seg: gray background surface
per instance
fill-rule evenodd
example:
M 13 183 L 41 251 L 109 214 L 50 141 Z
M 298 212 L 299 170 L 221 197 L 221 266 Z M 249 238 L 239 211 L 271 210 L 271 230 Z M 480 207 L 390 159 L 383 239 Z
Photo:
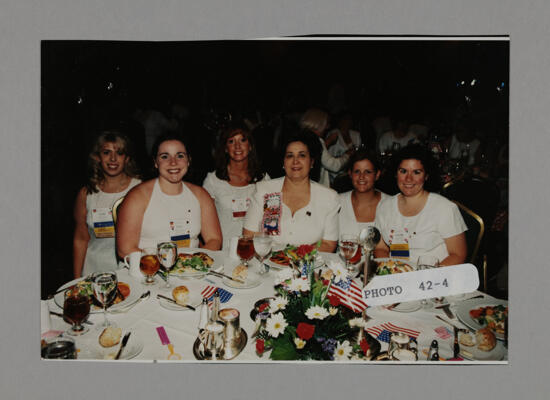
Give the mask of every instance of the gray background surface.
M 550 52 L 548 47 L 550 6 L 546 1 L 443 1 L 439 0 L 366 2 L 362 1 L 143 1 L 39 1 L 3 0 L 0 6 L 0 114 L 2 118 L 0 225 L 2 263 L 0 296 L 2 309 L 0 395 L 2 399 L 57 398 L 214 398 L 218 396 L 227 399 L 260 398 L 264 399 L 350 397 L 407 398 L 515 398 L 544 399 L 550 386 L 546 365 L 549 359 L 548 331 L 550 274 L 545 250 L 548 246 L 548 164 L 546 153 L 550 147 L 548 129 Z M 39 360 L 40 198 L 40 39 L 164 40 L 240 39 L 304 34 L 361 34 L 482 35 L 509 34 L 511 38 L 510 121 L 510 303 L 511 323 L 509 365 L 444 366 L 243 364 L 237 365 L 160 365 L 156 364 L 75 362 L 47 363 Z

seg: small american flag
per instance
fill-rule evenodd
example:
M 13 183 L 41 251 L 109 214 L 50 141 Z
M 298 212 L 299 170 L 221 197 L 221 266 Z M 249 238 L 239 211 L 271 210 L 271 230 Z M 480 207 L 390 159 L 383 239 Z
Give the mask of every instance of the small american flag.
M 209 285 L 210 286 L 205 287 L 201 293 L 202 297 L 208 299 L 209 305 L 212 303 L 214 296 L 215 293 L 218 292 L 220 297 L 220 303 L 225 303 L 229 301 L 232 297 L 233 295 L 234 294 L 230 292 L 218 287 Z
M 362 297 L 362 288 L 354 281 L 348 277 L 346 279 L 342 279 L 337 283 L 332 282 L 327 293 L 327 296 L 334 296 L 338 298 L 343 305 L 355 312 L 361 312 L 368 307 L 367 306 Z
M 370 334 L 377 337 L 377 339 L 385 342 L 389 342 L 389 334 L 392 332 L 399 332 L 407 334 L 410 337 L 416 338 L 419 336 L 420 332 L 412 329 L 400 327 L 389 322 L 374 326 L 375 327 L 366 328 L 366 331 Z

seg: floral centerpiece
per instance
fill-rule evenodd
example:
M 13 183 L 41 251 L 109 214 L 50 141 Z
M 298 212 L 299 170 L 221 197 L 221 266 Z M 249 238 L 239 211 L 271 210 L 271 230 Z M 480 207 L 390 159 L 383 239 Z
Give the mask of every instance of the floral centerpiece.
M 349 286 L 350 279 L 343 265 L 336 263 L 331 263 L 328 270 L 323 273 L 314 273 L 313 261 L 318 250 L 318 246 L 303 245 L 285 252 L 301 268 L 280 270 L 275 282 L 276 297 L 260 306 L 257 321 L 261 321 L 256 342 L 256 351 L 261 357 L 266 350 L 271 350 L 270 358 L 274 360 L 337 360 L 360 359 L 367 355 L 369 345 L 365 339 L 357 341 L 358 335 L 365 322 L 361 317 L 360 310 L 354 307 L 346 307 L 346 290 L 330 291 L 332 285 L 343 287 Z

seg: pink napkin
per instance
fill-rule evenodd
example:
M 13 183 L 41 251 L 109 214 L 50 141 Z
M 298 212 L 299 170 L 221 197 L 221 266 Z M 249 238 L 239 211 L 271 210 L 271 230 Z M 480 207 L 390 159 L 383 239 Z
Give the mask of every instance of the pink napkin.
M 447 339 L 451 337 L 452 337 L 451 331 L 447 329 L 447 328 L 443 326 L 440 326 L 434 329 L 434 330 L 437 334 L 438 337 L 442 339 Z

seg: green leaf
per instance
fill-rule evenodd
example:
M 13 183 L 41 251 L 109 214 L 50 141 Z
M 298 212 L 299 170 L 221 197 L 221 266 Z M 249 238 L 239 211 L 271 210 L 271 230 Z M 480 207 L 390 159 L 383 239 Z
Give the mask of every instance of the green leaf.
M 298 356 L 294 343 L 291 342 L 289 337 L 286 333 L 283 337 L 278 338 L 273 341 L 273 349 L 269 357 L 274 360 L 295 360 Z

